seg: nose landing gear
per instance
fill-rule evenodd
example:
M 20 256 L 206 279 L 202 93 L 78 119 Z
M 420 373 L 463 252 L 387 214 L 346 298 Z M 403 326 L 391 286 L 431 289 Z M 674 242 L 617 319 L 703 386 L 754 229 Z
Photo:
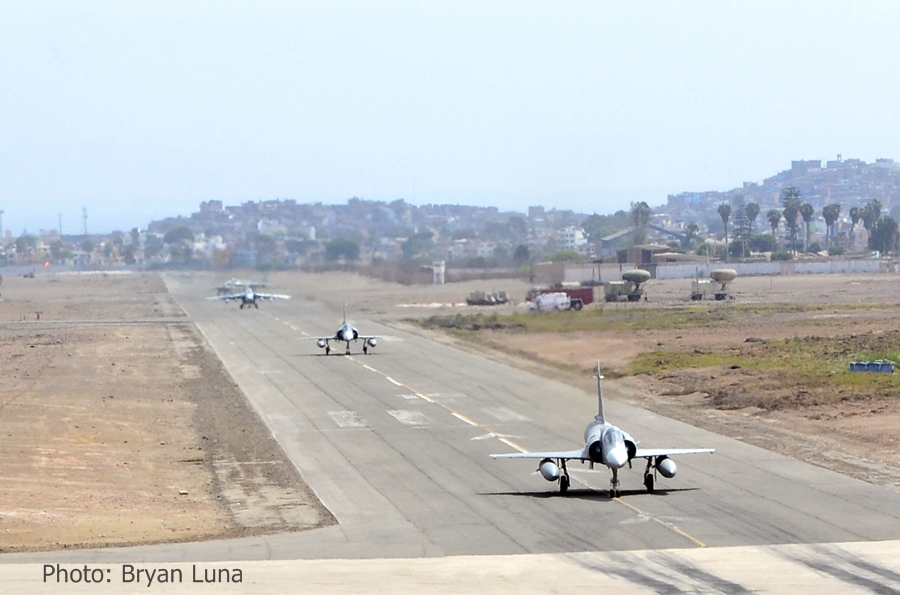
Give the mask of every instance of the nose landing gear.
M 621 496 L 620 486 L 620 482 L 618 478 L 618 469 L 614 468 L 612 470 L 612 477 L 610 482 L 609 498 L 616 498 Z

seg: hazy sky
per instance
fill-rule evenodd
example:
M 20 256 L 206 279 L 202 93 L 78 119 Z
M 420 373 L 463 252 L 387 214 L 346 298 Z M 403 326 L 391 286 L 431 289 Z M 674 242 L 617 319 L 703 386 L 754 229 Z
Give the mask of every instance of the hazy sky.
M 0 0 L 0 201 L 4 227 L 17 233 L 56 228 L 61 213 L 64 234 L 81 232 L 81 206 L 87 207 L 90 233 L 145 226 L 150 220 L 196 211 L 201 200 L 219 199 L 228 204 L 276 198 L 342 203 L 349 197 L 429 203 L 488 204 L 522 212 L 531 204 L 607 214 L 642 199 L 655 207 L 670 194 L 688 190 L 728 189 L 788 168 L 793 159 L 900 158 L 900 2 L 763 2 L 592 1 L 315 2 L 49 2 Z

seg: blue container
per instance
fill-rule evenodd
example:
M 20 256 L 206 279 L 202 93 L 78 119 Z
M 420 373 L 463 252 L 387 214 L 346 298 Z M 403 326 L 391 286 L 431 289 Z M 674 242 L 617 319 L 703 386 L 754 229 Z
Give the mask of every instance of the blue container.
M 893 373 L 895 365 L 893 361 L 887 360 L 881 360 L 879 371 L 883 373 Z
M 850 361 L 849 364 L 849 368 L 851 372 L 858 372 L 866 370 L 866 366 L 865 362 Z
M 880 371 L 880 365 L 881 365 L 879 361 L 869 361 L 865 363 L 865 370 L 868 372 L 876 372 Z

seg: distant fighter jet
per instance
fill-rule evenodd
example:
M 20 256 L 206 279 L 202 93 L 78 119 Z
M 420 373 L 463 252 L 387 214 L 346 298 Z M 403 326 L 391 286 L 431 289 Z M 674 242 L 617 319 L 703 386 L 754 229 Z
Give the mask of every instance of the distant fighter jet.
M 609 494 L 609 498 L 620 497 L 618 470 L 627 464 L 630 469 L 633 458 L 642 458 L 647 461 L 643 482 L 649 493 L 654 492 L 655 471 L 667 478 L 675 477 L 677 466 L 669 457 L 675 455 L 682 455 L 714 452 L 714 449 L 641 449 L 637 447 L 637 442 L 628 434 L 605 420 L 601 384 L 603 377 L 600 373 L 599 361 L 597 367 L 599 413 L 587 426 L 584 433 L 585 445 L 580 450 L 552 452 L 534 452 L 503 454 L 491 454 L 491 458 L 542 458 L 538 470 L 547 481 L 559 481 L 560 492 L 565 495 L 570 485 L 570 478 L 565 464 L 569 460 L 589 461 L 592 469 L 595 463 L 606 465 L 612 472 Z
M 344 305 L 343 322 L 334 335 L 325 337 L 307 337 L 308 340 L 315 340 L 319 348 L 324 348 L 326 356 L 331 352 L 330 341 L 346 342 L 346 349 L 345 354 L 350 356 L 350 343 L 359 340 L 363 342 L 363 353 L 367 354 L 369 348 L 376 348 L 378 336 L 364 336 L 359 334 L 358 330 L 347 322 L 346 313 L 346 305 Z
M 222 296 L 232 294 L 236 288 L 243 288 L 248 287 L 252 289 L 256 289 L 262 287 L 266 287 L 267 283 L 263 281 L 254 281 L 246 282 L 236 278 L 232 278 L 221 285 L 217 287 L 217 295 Z
M 290 299 L 290 295 L 276 294 L 272 294 L 255 292 L 252 287 L 248 286 L 243 293 L 235 293 L 227 295 L 207 297 L 208 300 L 223 300 L 227 302 L 234 300 L 241 300 L 240 308 L 249 307 L 253 306 L 258 310 L 258 300 L 266 300 L 271 301 L 275 299 Z

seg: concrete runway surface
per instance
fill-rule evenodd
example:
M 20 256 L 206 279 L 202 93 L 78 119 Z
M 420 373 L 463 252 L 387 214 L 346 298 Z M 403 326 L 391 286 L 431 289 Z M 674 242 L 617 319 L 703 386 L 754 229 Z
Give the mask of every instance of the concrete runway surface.
M 771 591 L 775 579 L 796 580 L 798 591 L 828 588 L 830 592 L 900 592 L 900 559 L 895 539 L 900 538 L 900 489 L 875 486 L 628 406 L 607 391 L 606 416 L 648 447 L 713 447 L 716 454 L 678 457 L 678 477 L 659 481 L 657 494 L 647 494 L 641 485 L 642 468 L 621 471 L 623 498 L 608 499 L 609 472 L 572 463 L 573 486 L 566 498 L 534 472 L 536 461 L 492 460 L 488 454 L 526 450 L 566 450 L 581 447 L 583 428 L 596 412 L 596 396 L 495 362 L 371 322 L 351 312 L 348 318 L 365 334 L 386 335 L 372 354 L 345 355 L 338 345 L 329 357 L 304 337 L 332 334 L 342 320 L 340 314 L 303 299 L 261 303 L 259 310 L 241 310 L 234 304 L 206 302 L 209 282 L 170 277 L 169 289 L 206 337 L 307 482 L 339 521 L 335 526 L 305 532 L 220 541 L 1 556 L 0 575 L 26 582 L 31 563 L 147 564 L 236 561 L 277 582 L 252 592 L 280 592 L 281 577 L 300 576 L 298 584 L 319 584 L 315 568 L 355 592 L 373 591 L 377 568 L 399 572 L 396 582 L 451 593 L 450 584 L 425 578 L 459 576 L 460 586 L 483 579 L 498 592 L 513 576 L 516 590 L 542 592 L 588 585 L 628 586 L 628 592 L 681 592 L 662 588 L 663 583 L 724 592 Z M 252 563 L 247 561 L 310 559 L 302 564 Z M 802 547 L 767 547 L 781 544 L 809 544 Z

